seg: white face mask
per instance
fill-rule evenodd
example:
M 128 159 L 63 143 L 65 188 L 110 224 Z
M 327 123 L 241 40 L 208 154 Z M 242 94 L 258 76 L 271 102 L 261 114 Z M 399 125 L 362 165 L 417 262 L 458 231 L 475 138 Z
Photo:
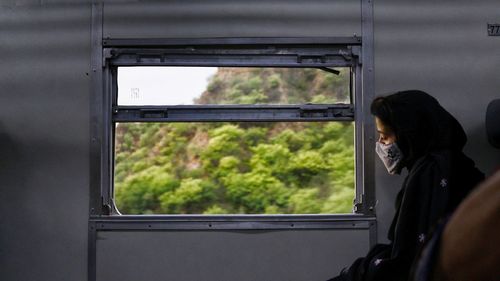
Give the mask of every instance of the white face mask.
M 390 175 L 391 174 L 392 175 L 396 173 L 398 165 L 403 158 L 403 155 L 396 143 L 394 143 L 386 145 L 380 142 L 376 142 L 376 153 L 377 153 L 384 164 Z

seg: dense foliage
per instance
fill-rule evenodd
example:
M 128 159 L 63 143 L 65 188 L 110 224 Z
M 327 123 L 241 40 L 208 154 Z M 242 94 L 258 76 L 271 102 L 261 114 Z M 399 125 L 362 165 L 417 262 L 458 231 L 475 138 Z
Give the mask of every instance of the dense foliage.
M 325 122 L 289 123 L 270 123 L 119 123 L 116 130 L 115 175 L 115 196 L 117 205 L 121 212 L 132 214 L 156 213 L 173 214 L 245 214 L 256 213 L 275 214 L 340 213 L 351 212 L 354 193 L 354 172 L 353 123 Z M 220 68 L 211 79 L 206 91 L 194 102 L 201 104 L 312 103 L 325 103 L 346 102 L 348 98 L 349 76 L 344 70 L 338 75 L 312 69 L 276 69 L 264 68 L 246 69 Z

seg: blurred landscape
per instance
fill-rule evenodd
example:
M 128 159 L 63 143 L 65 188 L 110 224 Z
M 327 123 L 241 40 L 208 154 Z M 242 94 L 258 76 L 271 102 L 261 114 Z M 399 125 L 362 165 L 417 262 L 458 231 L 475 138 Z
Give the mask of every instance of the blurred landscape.
M 350 122 L 284 122 L 236 123 L 221 122 L 217 123 L 118 123 L 116 127 L 114 184 L 116 205 L 123 214 L 301 214 L 352 213 L 354 194 L 354 124 Z M 194 104 L 293 104 L 316 103 L 349 103 L 349 69 L 340 69 L 339 75 L 316 69 L 270 68 L 219 68 L 216 74 L 211 77 L 206 90 L 194 100 Z

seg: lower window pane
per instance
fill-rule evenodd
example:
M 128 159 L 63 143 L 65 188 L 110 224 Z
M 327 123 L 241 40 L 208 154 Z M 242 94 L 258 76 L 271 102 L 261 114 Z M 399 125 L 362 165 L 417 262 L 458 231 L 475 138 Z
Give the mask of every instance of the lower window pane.
M 115 145 L 114 197 L 118 209 L 124 214 L 307 214 L 352 213 L 354 194 L 354 124 L 337 122 L 308 122 L 302 123 L 274 122 L 267 123 L 116 123 Z

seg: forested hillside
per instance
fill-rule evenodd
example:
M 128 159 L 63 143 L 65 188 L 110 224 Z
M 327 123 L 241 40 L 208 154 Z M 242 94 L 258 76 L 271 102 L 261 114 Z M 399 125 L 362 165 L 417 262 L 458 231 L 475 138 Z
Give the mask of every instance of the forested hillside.
M 271 123 L 119 123 L 116 128 L 115 175 L 115 198 L 119 210 L 126 214 L 279 214 L 336 213 L 351 212 L 354 195 L 354 173 L 353 124 L 336 122 L 279 122 Z M 349 74 L 343 69 L 339 75 L 313 69 L 231 68 L 219 68 L 218 72 L 212 77 L 205 92 L 194 102 L 198 104 L 287 104 L 348 102 Z

